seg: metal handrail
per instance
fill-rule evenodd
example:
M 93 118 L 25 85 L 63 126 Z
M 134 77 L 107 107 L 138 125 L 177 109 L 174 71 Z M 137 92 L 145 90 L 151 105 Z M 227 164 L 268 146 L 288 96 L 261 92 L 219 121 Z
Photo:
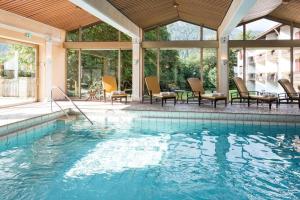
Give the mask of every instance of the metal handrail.
M 69 101 L 70 101 L 79 112 L 93 125 L 93 123 L 81 109 L 60 89 L 62 88 L 57 87 L 52 87 L 51 92 L 51 111 L 53 111 L 52 101 L 53 102 L 64 112 L 64 113 L 68 118 L 69 116 L 62 108 L 53 98 L 53 90 L 56 89 Z

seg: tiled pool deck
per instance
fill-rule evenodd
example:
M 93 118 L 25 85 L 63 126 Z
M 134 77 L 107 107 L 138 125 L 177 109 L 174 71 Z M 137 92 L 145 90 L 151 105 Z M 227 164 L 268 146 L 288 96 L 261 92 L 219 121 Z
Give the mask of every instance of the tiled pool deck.
M 274 105 L 270 111 L 268 107 L 269 106 L 261 104 L 257 107 L 254 103 L 249 109 L 246 104 L 239 104 L 229 105 L 226 107 L 222 104 L 217 105 L 217 108 L 213 108 L 209 103 L 199 106 L 196 103 L 192 104 L 177 104 L 175 107 L 171 102 L 162 107 L 159 102 L 154 104 L 144 103 L 145 104 L 131 102 L 127 104 L 115 103 L 112 106 L 110 102 L 105 103 L 103 102 L 81 101 L 74 102 L 85 112 L 94 114 L 101 113 L 106 110 L 111 110 L 146 111 L 148 117 L 153 115 L 155 117 L 154 113 L 165 113 L 165 115 L 159 115 L 165 117 L 169 117 L 169 113 L 178 114 L 175 116 L 181 117 L 186 116 L 186 118 L 193 118 L 202 117 L 215 114 L 228 116 L 233 113 L 235 117 L 233 118 L 227 118 L 227 120 L 262 120 L 266 119 L 271 120 L 276 118 L 276 121 L 281 121 L 286 122 L 292 119 L 293 120 L 300 121 L 300 110 L 297 104 L 290 105 L 282 104 L 277 109 Z M 48 102 L 43 103 L 35 103 L 11 107 L 0 109 L 0 128 L 2 126 L 32 118 L 34 118 L 51 113 L 51 104 Z M 61 101 L 58 103 L 65 109 L 70 108 L 74 108 L 69 102 Z M 54 111 L 59 111 L 58 107 L 54 105 Z

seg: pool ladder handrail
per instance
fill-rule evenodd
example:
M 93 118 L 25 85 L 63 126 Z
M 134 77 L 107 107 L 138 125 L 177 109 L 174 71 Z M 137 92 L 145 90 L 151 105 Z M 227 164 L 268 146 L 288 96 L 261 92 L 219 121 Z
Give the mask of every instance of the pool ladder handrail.
M 63 111 L 65 115 L 69 118 L 69 116 L 67 112 L 64 111 L 62 107 L 58 104 L 56 100 L 54 100 L 53 95 L 53 90 L 56 90 L 60 92 L 67 100 L 71 102 L 78 111 L 91 123 L 92 126 L 93 124 L 93 123 L 81 109 L 74 103 L 72 99 L 70 99 L 62 89 L 56 86 L 54 86 L 53 88 L 52 86 L 51 93 L 51 110 L 53 113 L 53 102 L 59 107 L 61 111 Z

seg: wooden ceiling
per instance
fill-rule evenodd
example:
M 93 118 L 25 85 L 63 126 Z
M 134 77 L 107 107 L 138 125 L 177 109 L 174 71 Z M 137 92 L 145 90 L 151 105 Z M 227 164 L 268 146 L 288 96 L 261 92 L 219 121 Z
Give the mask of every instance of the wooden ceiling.
M 73 4 L 67 0 L 0 0 L 0 9 L 4 10 L 35 20 L 61 29 L 68 30 L 73 30 L 80 27 L 97 22 L 100 20 L 85 11 L 77 7 Z
M 200 25 L 213 29 L 217 29 L 221 23 L 232 1 L 233 0 L 165 0 L 141 0 L 137 1 L 129 0 L 107 0 L 125 15 L 132 21 L 141 27 L 145 29 L 153 27 L 159 25 L 167 24 L 174 21 L 181 20 Z M 177 6 L 173 7 L 175 3 Z
M 137 25 L 145 29 L 174 22 L 180 20 L 204 26 L 209 28 L 216 29 L 218 28 L 231 4 L 232 0 L 108 0 L 111 4 L 119 10 Z M 7 11 L 47 24 L 65 30 L 73 30 L 83 26 L 99 22 L 100 20 L 83 10 L 77 7 L 67 0 L 0 0 L 0 8 Z M 286 0 L 288 4 L 282 4 L 267 16 L 294 22 L 300 24 L 300 0 Z
M 282 4 L 278 7 L 271 13 L 270 12 L 269 16 L 280 19 L 288 21 L 295 22 L 300 24 L 300 0 L 292 0 L 288 1 L 286 0 L 287 3 L 286 4 Z

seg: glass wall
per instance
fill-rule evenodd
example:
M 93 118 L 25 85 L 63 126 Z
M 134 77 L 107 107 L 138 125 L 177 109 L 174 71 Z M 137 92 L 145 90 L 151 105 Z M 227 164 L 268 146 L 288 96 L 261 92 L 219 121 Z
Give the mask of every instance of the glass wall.
M 104 75 L 110 75 L 115 76 L 118 82 L 118 86 L 123 90 L 131 90 L 132 86 L 132 50 L 79 50 L 69 49 L 67 52 L 67 92 L 69 96 L 77 98 L 85 98 L 89 97 L 89 91 L 101 89 L 101 77 Z M 100 23 L 85 27 L 79 30 L 79 29 L 68 32 L 66 39 L 68 41 L 86 41 L 90 42 L 103 41 L 101 42 L 110 41 L 131 41 L 130 37 L 107 24 L 101 21 Z M 120 70 L 120 77 L 118 71 L 118 70 Z
M 168 49 L 166 50 L 160 50 L 160 80 L 161 88 L 165 90 L 185 89 L 184 90 L 190 89 L 187 83 L 187 79 L 191 77 L 200 77 L 200 49 Z
M 163 26 L 157 27 L 153 29 L 146 31 L 148 30 L 145 31 L 144 38 L 146 41 L 168 41 L 189 40 L 200 40 L 201 38 L 201 28 L 200 26 L 181 21 L 179 21 Z M 217 40 L 217 32 L 214 30 L 206 28 L 203 28 L 203 34 L 202 36 L 203 40 Z
M 77 50 L 67 50 L 67 82 L 66 80 L 67 88 L 67 95 L 71 97 L 79 97 L 79 83 L 80 83 L 78 79 L 79 79 L 79 72 L 78 68 L 79 62 L 79 51 Z
M 246 83 L 249 90 L 256 91 L 266 91 L 276 93 L 284 92 L 283 91 L 282 87 L 278 84 L 278 80 L 284 78 L 290 80 L 290 50 L 287 48 L 262 48 L 258 49 L 246 48 Z
M 88 91 L 94 89 L 99 85 L 101 81 L 101 77 L 104 75 L 109 75 L 117 77 L 118 55 L 118 51 L 114 50 L 109 50 L 105 51 L 101 50 L 97 51 L 93 50 L 83 50 L 81 53 L 81 63 L 82 67 L 81 76 L 81 96 L 84 97 L 88 96 Z
M 250 23 L 246 24 L 246 40 L 261 40 L 259 39 L 266 40 L 264 39 L 269 40 L 286 39 L 290 39 L 290 30 L 289 26 L 282 26 L 282 24 L 277 22 L 266 19 L 261 19 Z
M 204 48 L 203 51 L 203 73 L 204 89 L 207 90 L 211 91 L 216 89 L 217 85 L 217 49 L 213 48 Z
M 239 26 L 235 28 L 234 29 L 230 34 L 229 37 L 229 40 L 243 40 L 243 26 Z
M 274 93 L 279 93 L 283 92 L 282 87 L 278 84 L 278 80 L 283 78 L 292 81 L 296 90 L 299 90 L 300 80 L 300 52 L 299 48 L 294 48 L 293 63 L 291 63 L 291 49 L 284 47 L 266 47 L 252 48 L 245 46 L 246 51 L 245 53 L 246 57 L 243 63 L 243 53 L 242 48 L 230 49 L 229 54 L 229 88 L 232 89 L 234 88 L 231 75 L 235 76 L 244 77 L 245 81 L 249 90 L 273 92 Z M 244 25 L 246 32 L 245 31 L 246 40 L 292 40 L 292 39 L 296 40 L 300 39 L 300 28 L 294 27 L 293 32 L 294 30 L 293 38 L 291 38 L 291 28 L 289 23 L 285 24 L 266 19 L 260 19 Z M 243 26 L 239 26 L 230 34 L 230 40 L 234 40 L 236 39 L 241 40 L 244 38 L 238 36 L 243 36 Z
M 217 40 L 217 32 L 211 29 L 205 28 L 203 28 L 203 40 Z
M 68 50 L 67 54 L 68 58 L 67 63 L 67 91 L 69 96 L 73 97 L 77 97 L 84 98 L 89 96 L 88 92 L 91 90 L 98 89 L 101 87 L 101 77 L 104 75 L 111 75 L 117 78 L 118 62 L 118 50 L 81 50 L 79 53 L 79 50 Z M 79 60 L 81 60 L 80 66 L 79 64 Z M 124 62 L 129 62 L 125 60 Z
M 122 50 L 121 53 L 121 90 L 132 90 L 132 51 L 130 50 Z
M 300 48 L 294 48 L 294 57 L 293 74 L 293 81 L 294 87 L 296 90 L 296 91 L 300 92 Z
M 150 76 L 157 76 L 157 66 L 158 50 L 156 49 L 145 49 L 144 54 L 144 75 L 145 77 Z
M 103 41 L 101 42 L 108 41 L 131 41 L 131 37 L 130 37 L 111 26 L 103 22 L 100 22 L 100 23 L 85 27 L 84 27 L 80 30 L 78 29 L 71 31 L 68 32 L 66 36 L 66 41 L 71 42 L 84 41 L 88 42 L 97 41 Z M 81 32 L 81 36 L 80 38 L 80 34 Z
M 244 78 L 244 69 L 243 64 L 244 66 L 243 57 L 243 49 L 241 48 L 230 48 L 229 51 L 229 60 L 228 64 L 229 68 L 229 92 L 231 91 L 235 91 L 236 89 L 236 87 L 234 83 L 233 78 L 236 77 Z
M 0 106 L 4 106 L 13 104 L 17 104 L 25 102 L 31 102 L 36 100 L 36 93 L 37 89 L 36 80 L 36 70 L 37 56 L 36 58 L 37 48 L 34 46 L 21 43 L 16 43 L 12 41 L 4 40 L 0 40 Z

